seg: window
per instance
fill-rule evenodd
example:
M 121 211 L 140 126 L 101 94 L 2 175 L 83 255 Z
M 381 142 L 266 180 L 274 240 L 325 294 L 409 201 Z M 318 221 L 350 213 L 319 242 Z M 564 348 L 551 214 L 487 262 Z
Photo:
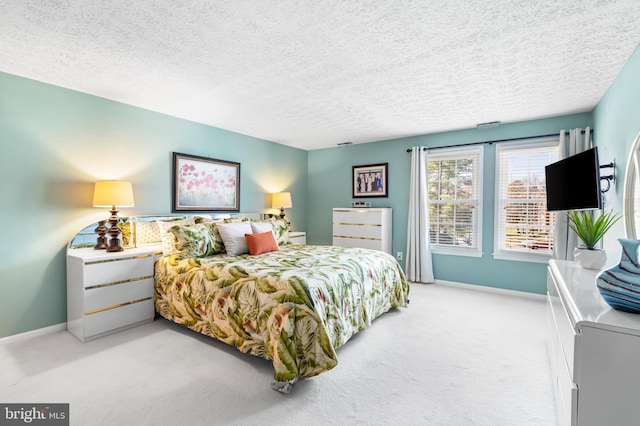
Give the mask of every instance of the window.
M 501 144 L 496 147 L 496 191 L 494 257 L 501 259 L 547 262 L 553 250 L 555 214 L 546 211 L 545 166 L 558 160 L 558 138 L 546 138 L 526 143 L 521 142 L 515 143 Z
M 481 256 L 481 233 L 482 167 L 483 145 L 479 146 L 436 150 L 428 154 L 428 191 L 429 223 L 430 240 L 433 252 L 440 253 L 474 256 Z

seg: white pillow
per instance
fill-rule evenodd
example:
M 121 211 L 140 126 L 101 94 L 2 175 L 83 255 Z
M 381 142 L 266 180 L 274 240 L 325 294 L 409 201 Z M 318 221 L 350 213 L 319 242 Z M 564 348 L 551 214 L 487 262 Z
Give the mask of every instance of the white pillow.
M 249 222 L 251 223 L 251 227 L 254 234 L 261 234 L 267 232 L 271 232 L 274 236 L 274 240 L 275 238 L 275 233 L 274 233 L 272 224 L 268 222 Z M 279 248 L 279 245 L 276 240 L 276 244 Z
M 162 242 L 163 255 L 167 256 L 178 252 L 176 245 L 177 240 L 174 234 L 167 231 L 173 226 L 180 225 L 182 226 L 187 225 L 195 225 L 195 218 L 187 218 L 187 219 L 164 221 L 157 221 L 157 225 L 159 230 Z
M 215 224 L 222 239 L 228 256 L 237 256 L 243 254 L 249 253 L 248 246 L 245 238 L 245 234 L 252 234 L 252 228 L 249 222 L 240 222 L 234 223 Z
M 258 234 L 268 232 L 270 231 L 273 232 L 273 226 L 268 222 L 249 222 L 251 223 L 251 227 L 254 233 Z

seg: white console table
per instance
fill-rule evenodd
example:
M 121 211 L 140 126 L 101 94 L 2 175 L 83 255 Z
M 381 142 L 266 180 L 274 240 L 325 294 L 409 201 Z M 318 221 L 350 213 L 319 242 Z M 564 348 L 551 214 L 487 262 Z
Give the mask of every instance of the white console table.
M 599 294 L 595 282 L 597 271 L 583 269 L 573 262 L 551 260 L 548 269 L 548 303 L 547 318 L 550 331 L 549 352 L 556 396 L 556 403 L 560 425 L 599 426 L 606 425 L 619 426 L 640 424 L 640 315 L 621 312 L 611 309 Z

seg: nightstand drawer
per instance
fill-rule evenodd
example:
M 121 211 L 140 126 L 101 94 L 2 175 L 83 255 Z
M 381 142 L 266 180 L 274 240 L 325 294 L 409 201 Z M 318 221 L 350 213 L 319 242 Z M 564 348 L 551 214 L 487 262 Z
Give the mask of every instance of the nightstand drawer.
M 99 288 L 85 289 L 84 315 L 87 315 L 96 310 L 117 306 L 121 304 L 137 300 L 149 298 L 153 298 L 154 293 L 153 284 L 153 278 L 146 279 L 111 285 Z
M 290 234 L 290 243 L 295 244 L 306 244 L 306 232 L 296 231 L 291 231 Z
M 129 281 L 136 278 L 153 276 L 153 255 L 146 255 L 143 257 L 131 257 L 123 258 L 119 257 L 112 260 L 91 262 L 87 262 L 84 267 L 84 287 L 90 287 L 98 285 Z
M 89 339 L 98 335 L 114 331 L 120 328 L 125 327 L 142 322 L 152 321 L 154 317 L 154 302 L 152 297 L 152 299 L 130 304 L 114 309 L 112 309 L 88 315 L 84 319 L 84 333 L 87 339 Z

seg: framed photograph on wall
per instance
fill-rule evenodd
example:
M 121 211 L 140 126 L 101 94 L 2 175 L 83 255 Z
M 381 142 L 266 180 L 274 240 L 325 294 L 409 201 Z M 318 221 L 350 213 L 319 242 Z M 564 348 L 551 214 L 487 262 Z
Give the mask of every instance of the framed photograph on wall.
M 239 163 L 173 152 L 173 176 L 172 187 L 173 191 L 172 212 L 223 211 L 240 212 L 240 163 Z
M 356 166 L 353 166 L 352 185 L 352 195 L 354 198 L 363 197 L 388 197 L 388 163 L 384 163 L 380 164 Z

